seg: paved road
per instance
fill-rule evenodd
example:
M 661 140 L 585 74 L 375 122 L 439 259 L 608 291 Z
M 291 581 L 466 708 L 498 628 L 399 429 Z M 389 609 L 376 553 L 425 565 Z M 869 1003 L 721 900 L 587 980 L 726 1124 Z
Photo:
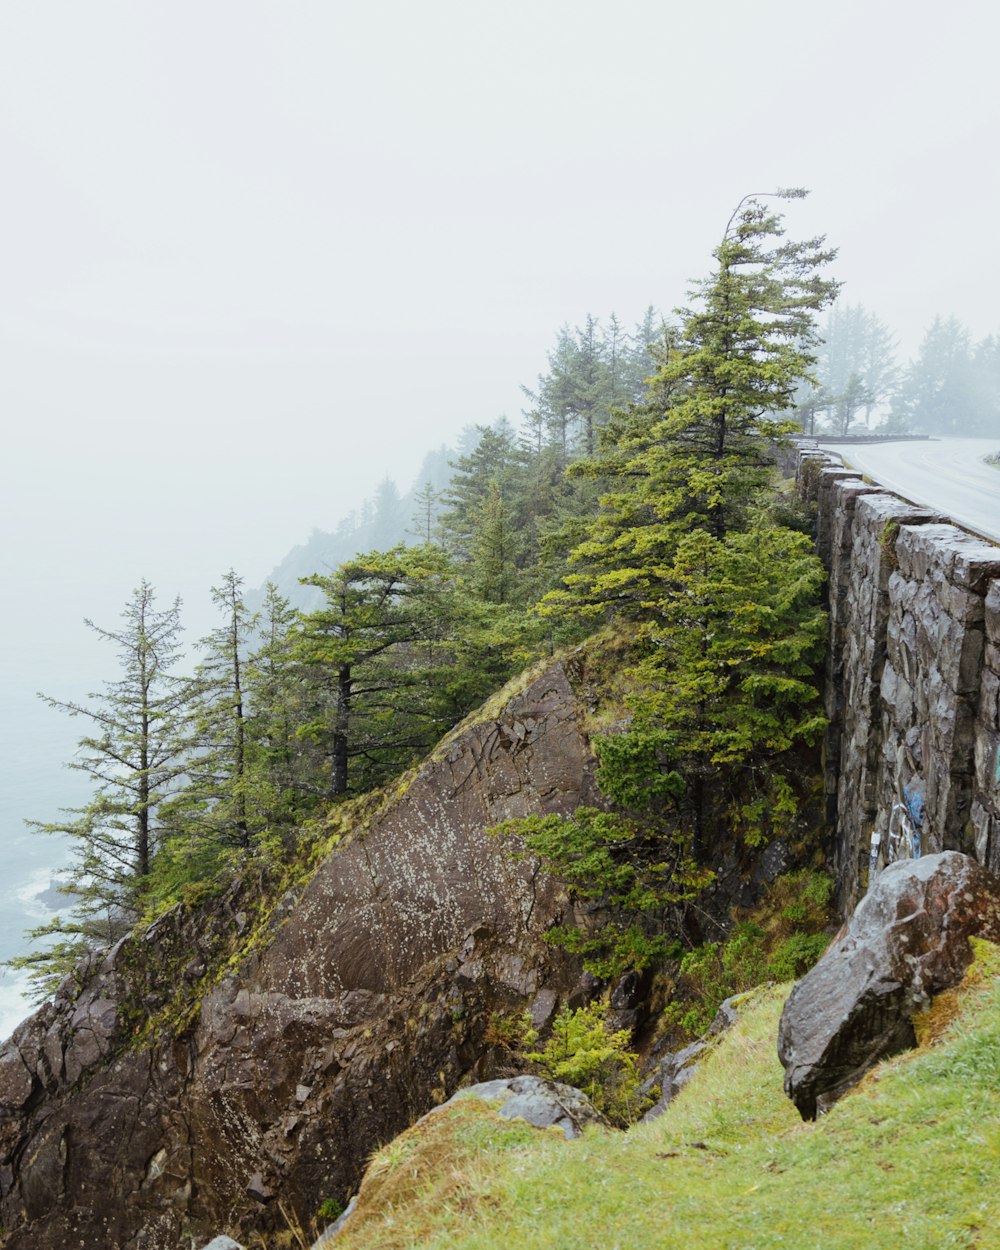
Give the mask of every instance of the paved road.
M 862 445 L 820 445 L 825 450 L 842 456 L 846 465 L 860 471 L 887 488 L 913 502 L 946 514 L 957 522 L 1000 542 L 1000 469 L 984 463 L 984 456 L 1000 451 L 999 439 L 943 439 L 924 442 L 905 442 Z

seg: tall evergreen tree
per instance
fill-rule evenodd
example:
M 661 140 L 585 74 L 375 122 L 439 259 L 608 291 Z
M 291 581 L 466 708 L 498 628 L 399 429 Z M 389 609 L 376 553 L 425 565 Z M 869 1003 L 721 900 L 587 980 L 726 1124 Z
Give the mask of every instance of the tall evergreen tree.
M 56 940 L 20 961 L 47 983 L 62 973 L 91 946 L 111 943 L 134 923 L 142 912 L 144 889 L 165 835 L 159 812 L 186 769 L 190 741 L 186 725 L 191 686 L 171 671 L 180 651 L 179 600 L 165 610 L 157 607 L 153 586 L 142 580 L 123 611 L 121 627 L 109 631 L 87 620 L 85 625 L 117 651 L 120 675 L 86 703 L 69 703 L 41 695 L 50 707 L 90 721 L 91 731 L 83 735 L 70 766 L 88 775 L 95 787 L 91 801 L 54 822 L 29 822 L 36 831 L 69 835 L 72 859 L 64 889 L 71 901 L 68 912 L 31 934 Z
M 255 770 L 251 740 L 247 730 L 249 711 L 247 698 L 246 659 L 259 619 L 247 607 L 243 592 L 243 580 L 231 568 L 211 591 L 212 600 L 223 616 L 222 623 L 201 641 L 202 658 L 192 683 L 191 717 L 195 746 L 188 764 L 183 790 L 167 807 L 163 816 L 190 851 L 210 847 L 249 850 L 253 839 L 266 828 L 268 800 L 262 790 L 265 778 Z
M 323 592 L 326 606 L 304 617 L 293 652 L 303 678 L 306 718 L 297 731 L 325 760 L 325 792 L 330 799 L 371 786 L 405 765 L 443 732 L 432 695 L 438 661 L 445 662 L 443 643 L 450 614 L 451 574 L 447 558 L 440 549 L 427 546 L 368 553 L 342 565 L 333 575 L 316 575 L 306 580 Z
M 651 610 L 670 586 L 666 570 L 684 533 L 706 528 L 717 539 L 746 526 L 773 474 L 773 447 L 795 428 L 784 414 L 791 407 L 799 382 L 810 374 L 817 337 L 813 318 L 834 296 L 838 285 L 822 276 L 821 269 L 833 256 L 820 239 L 786 243 L 780 218 L 752 196 L 736 209 L 715 252 L 716 272 L 696 287 L 698 306 L 685 311 L 676 342 L 670 343 L 650 384 L 650 403 L 610 421 L 597 455 L 574 466 L 575 472 L 606 481 L 610 486 L 588 537 L 571 556 L 578 569 L 566 578 L 567 589 L 549 594 L 546 609 L 599 614 L 613 607 L 641 616 Z

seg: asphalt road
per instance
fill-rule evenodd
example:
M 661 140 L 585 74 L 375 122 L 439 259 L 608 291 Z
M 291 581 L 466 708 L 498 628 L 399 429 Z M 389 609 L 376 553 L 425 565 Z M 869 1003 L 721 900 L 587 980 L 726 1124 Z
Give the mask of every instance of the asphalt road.
M 820 445 L 825 450 L 840 455 L 847 466 L 857 470 L 904 498 L 947 515 L 960 524 L 1000 543 L 1000 468 L 984 463 L 984 456 L 1000 451 L 1000 438 L 994 439 L 944 439 L 928 441 L 849 445 Z

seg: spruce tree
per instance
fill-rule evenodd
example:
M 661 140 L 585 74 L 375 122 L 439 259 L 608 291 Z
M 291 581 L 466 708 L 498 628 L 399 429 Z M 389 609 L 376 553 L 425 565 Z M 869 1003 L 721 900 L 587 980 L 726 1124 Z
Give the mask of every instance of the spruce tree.
M 212 601 L 222 613 L 222 623 L 199 643 L 203 654 L 191 685 L 192 696 L 190 713 L 194 748 L 187 767 L 183 791 L 164 808 L 164 819 L 180 842 L 172 844 L 172 852 L 201 855 L 222 849 L 250 850 L 252 840 L 266 828 L 266 782 L 255 768 L 248 728 L 249 712 L 246 687 L 246 663 L 249 647 L 259 620 L 247 607 L 243 592 L 243 580 L 231 568 L 211 591 Z
M 145 888 L 165 836 L 160 811 L 187 767 L 190 740 L 187 715 L 191 691 L 189 683 L 171 672 L 180 650 L 179 600 L 166 609 L 157 608 L 153 586 L 142 580 L 123 611 L 121 627 L 109 631 L 87 620 L 85 625 L 117 651 L 120 674 L 86 703 L 70 703 L 40 695 L 53 708 L 90 721 L 91 731 L 80 737 L 78 753 L 68 765 L 88 775 L 95 785 L 93 796 L 83 808 L 66 811 L 61 820 L 29 823 L 36 831 L 69 836 L 72 859 L 63 888 L 69 900 L 67 912 L 31 933 L 32 937 L 49 939 L 43 947 L 19 960 L 47 989 L 90 947 L 109 944 L 128 929 L 142 914 Z
M 368 553 L 344 564 L 332 575 L 316 575 L 302 580 L 324 592 L 325 606 L 304 617 L 291 654 L 301 676 L 305 718 L 297 734 L 321 759 L 326 797 L 337 798 L 352 790 L 365 790 L 404 766 L 443 733 L 433 693 L 446 660 L 453 591 L 450 563 L 441 549 L 425 546 Z
M 577 569 L 566 578 L 567 589 L 548 595 L 545 608 L 600 615 L 611 608 L 642 617 L 670 590 L 667 569 L 683 535 L 700 528 L 719 538 L 748 525 L 774 473 L 774 450 L 796 427 L 788 417 L 800 381 L 809 376 L 817 335 L 813 316 L 834 298 L 838 284 L 822 276 L 821 269 L 834 255 L 819 237 L 798 243 L 785 241 L 781 218 L 752 196 L 737 206 L 715 251 L 715 272 L 695 287 L 696 305 L 684 311 L 677 336 L 664 342 L 659 366 L 650 381 L 648 404 L 613 418 L 603 433 L 598 454 L 574 466 L 572 472 L 604 481 L 609 486 L 588 537 L 571 554 Z M 804 192 L 781 192 L 783 198 L 797 198 Z

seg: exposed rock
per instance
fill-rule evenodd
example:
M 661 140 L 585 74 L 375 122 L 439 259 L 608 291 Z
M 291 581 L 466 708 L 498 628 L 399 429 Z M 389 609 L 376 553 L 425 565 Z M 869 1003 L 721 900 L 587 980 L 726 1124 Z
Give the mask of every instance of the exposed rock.
M 521 1119 L 538 1128 L 558 1127 L 567 1139 L 578 1138 L 587 1124 L 605 1124 L 605 1120 L 582 1091 L 568 1085 L 531 1075 L 522 1075 L 512 1078 L 484 1082 L 459 1090 L 449 1101 L 471 1098 L 500 1103 L 497 1114 L 504 1119 Z
M 495 1022 L 529 1010 L 538 1028 L 563 1004 L 581 1006 L 603 987 L 571 956 L 542 941 L 550 926 L 575 918 L 564 892 L 517 843 L 490 836 L 485 830 L 509 817 L 562 812 L 600 801 L 584 719 L 595 694 L 585 654 L 553 664 L 459 728 L 298 886 L 244 878 L 200 908 L 175 907 L 150 927 L 89 960 L 0 1050 L 0 1221 L 7 1250 L 187 1250 L 222 1227 L 249 1243 L 285 1230 L 285 1210 L 306 1224 L 324 1199 L 341 1200 L 356 1188 L 368 1154 L 465 1084 L 508 1075 L 509 1053 L 495 1043 Z M 701 913 L 718 926 L 756 880 L 753 855 L 726 845 L 725 864 Z M 615 989 L 615 1017 L 630 1024 L 641 1019 L 643 986 L 627 977 Z
M 782 1014 L 777 1052 L 785 1068 L 785 1089 L 805 1119 L 812 1119 L 856 1083 L 877 1062 L 915 1044 L 912 1018 L 936 994 L 958 983 L 972 959 L 970 936 L 1000 941 L 1000 881 L 969 857 L 957 852 L 944 852 L 915 860 L 896 862 L 884 870 L 852 916 L 843 933 L 810 972 L 795 985 Z
M 305 888 L 280 900 L 267 929 L 249 943 L 257 902 L 247 882 L 197 912 L 174 908 L 147 931 L 92 959 L 0 1049 L 0 1218 L 7 1250 L 175 1250 L 209 1239 L 222 1224 L 246 1240 L 285 1228 L 278 1202 L 307 1221 L 320 1201 L 355 1189 L 365 1157 L 468 1079 L 490 1077 L 487 1029 L 491 1016 L 533 1008 L 542 1019 L 580 983 L 579 964 L 540 940 L 563 913 L 564 895 L 533 860 L 513 860 L 510 845 L 486 834 L 489 825 L 530 812 L 567 812 L 594 799 L 592 757 L 566 667 L 556 662 L 496 711 L 454 734 L 368 825 L 328 856 Z M 188 1022 L 170 1023 L 139 1048 L 128 1043 L 186 985 L 193 996 L 206 969 L 219 965 L 219 948 L 244 953 L 233 972 L 210 986 Z
M 202 1250 L 246 1250 L 242 1245 L 226 1235 L 221 1235 L 216 1237 L 202 1248 Z

